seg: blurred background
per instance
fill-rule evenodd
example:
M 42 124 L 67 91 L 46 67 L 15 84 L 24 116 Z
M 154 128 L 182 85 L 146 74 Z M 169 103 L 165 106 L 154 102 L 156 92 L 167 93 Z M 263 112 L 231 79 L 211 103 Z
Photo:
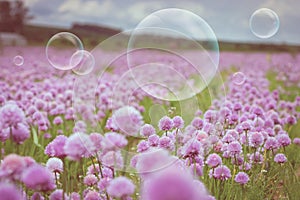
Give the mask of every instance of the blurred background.
M 87 49 L 91 49 L 105 39 L 122 31 L 135 28 L 138 23 L 150 14 L 155 11 L 166 8 L 179 8 L 191 11 L 203 18 L 211 27 L 214 31 L 218 39 L 220 50 L 235 51 L 255 51 L 259 50 L 276 51 L 299 51 L 300 39 L 300 15 L 298 9 L 300 6 L 300 0 L 253 0 L 249 1 L 231 0 L 191 0 L 187 1 L 175 0 L 153 1 L 141 0 L 35 0 L 0 0 L 0 33 L 2 45 L 45 45 L 51 36 L 58 32 L 64 31 L 68 31 L 78 35 L 85 45 Z M 249 25 L 249 20 L 254 11 L 261 8 L 270 8 L 278 15 L 280 22 L 279 30 L 275 35 L 269 38 L 260 38 L 255 36 L 251 31 Z

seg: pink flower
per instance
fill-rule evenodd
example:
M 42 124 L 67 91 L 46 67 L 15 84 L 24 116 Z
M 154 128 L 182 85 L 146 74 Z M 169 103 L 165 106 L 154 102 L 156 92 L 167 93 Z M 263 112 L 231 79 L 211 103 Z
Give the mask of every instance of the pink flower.
M 45 150 L 45 154 L 52 157 L 64 158 L 66 155 L 65 150 L 64 152 L 64 147 L 67 140 L 67 137 L 63 135 L 58 135 L 55 139 L 46 146 Z
M 287 162 L 287 159 L 285 155 L 281 153 L 279 153 L 275 155 L 274 160 L 276 163 L 283 163 Z
M 12 184 L 5 182 L 0 183 L 0 194 L 1 200 L 25 200 L 25 199 L 22 194 L 22 193 L 17 187 Z
M 27 187 L 30 189 L 36 190 L 39 191 L 48 191 L 52 190 L 56 187 L 54 181 L 54 179 L 50 171 L 46 168 L 40 165 L 36 164 L 26 169 L 22 176 L 22 180 L 26 186 Z
M 167 116 L 165 116 L 159 120 L 159 122 L 158 126 L 160 130 L 164 131 L 168 131 L 172 129 L 173 127 L 173 123 L 172 119 Z
M 169 199 L 174 200 L 193 200 L 206 199 L 208 195 L 206 193 L 206 189 L 199 189 L 193 180 L 191 176 L 184 172 L 177 169 L 173 169 L 169 170 L 165 170 L 159 173 L 157 173 L 152 177 L 146 180 L 142 186 L 142 200 L 165 200 Z
M 49 158 L 46 164 L 46 166 L 50 171 L 55 172 L 62 173 L 63 171 L 63 163 L 61 159 L 54 157 L 53 158 Z
M 248 174 L 247 174 L 244 172 L 239 172 L 235 177 L 235 182 L 236 182 L 242 185 L 246 184 L 249 180 L 249 178 Z
M 107 188 L 107 192 L 111 197 L 118 198 L 123 198 L 129 196 L 133 194 L 135 190 L 135 186 L 132 182 L 132 181 L 125 177 L 118 177 L 114 179 L 112 179 Z
M 127 135 L 136 136 L 138 133 L 142 125 L 144 124 L 142 116 L 138 110 L 137 110 L 133 107 L 129 106 L 125 106 L 115 111 L 112 116 L 112 122 L 116 128 L 117 127 L 123 133 Z
M 70 160 L 79 160 L 84 157 L 90 157 L 95 150 L 95 147 L 89 136 L 87 134 L 79 132 L 75 132 L 77 133 L 73 133 L 67 140 L 64 147 L 64 151 Z
M 184 119 L 183 121 L 182 117 L 178 116 L 174 116 L 172 120 L 173 120 L 173 124 L 174 128 L 178 128 L 179 129 L 184 127 Z
M 152 125 L 148 124 L 146 124 L 142 126 L 140 132 L 141 135 L 147 137 L 156 133 L 155 129 Z
M 206 160 L 206 163 L 208 166 L 213 168 L 219 166 L 221 163 L 222 165 L 222 159 L 218 154 L 214 153 L 213 153 L 209 155 Z

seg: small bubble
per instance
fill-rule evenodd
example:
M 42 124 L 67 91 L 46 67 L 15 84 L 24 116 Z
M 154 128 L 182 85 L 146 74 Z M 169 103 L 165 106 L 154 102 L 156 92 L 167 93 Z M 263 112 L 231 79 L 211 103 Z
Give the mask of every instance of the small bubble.
M 260 38 L 269 38 L 276 34 L 279 28 L 279 24 L 280 24 L 278 15 L 272 10 L 267 8 L 263 8 L 256 10 L 251 16 L 249 22 L 251 31 L 254 35 Z
M 51 37 L 46 46 L 46 56 L 50 64 L 55 68 L 61 70 L 69 70 L 75 67 L 79 64 L 80 60 L 81 59 L 76 59 L 77 63 L 73 61 L 71 63 L 71 59 L 74 54 L 78 51 L 83 50 L 83 45 L 80 39 L 75 35 L 71 33 L 67 32 L 60 32 Z M 83 57 L 82 53 L 80 57 Z
M 24 63 L 24 58 L 22 56 L 18 55 L 19 56 L 15 56 L 13 59 L 13 63 L 18 66 L 22 66 Z
M 241 72 L 236 72 L 235 74 L 234 72 L 233 79 L 233 83 L 237 85 L 241 85 L 245 82 L 246 78 L 244 74 Z
M 90 73 L 93 69 L 95 64 L 95 60 L 93 56 L 90 52 L 84 50 L 80 50 L 76 52 L 75 52 L 71 58 L 70 64 L 71 66 L 75 65 L 75 67 L 71 70 L 75 73 L 79 75 L 85 75 Z

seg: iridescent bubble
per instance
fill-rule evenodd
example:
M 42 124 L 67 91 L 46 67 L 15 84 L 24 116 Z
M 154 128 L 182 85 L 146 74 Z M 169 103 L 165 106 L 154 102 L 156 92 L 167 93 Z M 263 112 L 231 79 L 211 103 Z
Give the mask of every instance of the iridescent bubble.
M 76 52 L 75 52 L 71 58 L 71 62 L 70 60 L 71 66 L 75 65 L 74 69 L 73 67 L 72 70 L 73 72 L 79 75 L 85 75 L 90 73 L 93 69 L 95 64 L 95 60 L 92 54 L 89 52 L 85 50 L 80 50 Z
M 18 66 L 22 66 L 24 63 L 24 58 L 22 56 L 18 55 L 13 58 L 13 63 Z
M 71 57 L 78 51 L 83 50 L 83 45 L 80 39 L 75 35 L 71 33 L 67 32 L 60 32 L 51 37 L 46 46 L 46 56 L 50 64 L 55 68 L 61 70 L 69 70 L 75 67 L 79 64 L 80 60 L 81 59 L 76 59 L 76 62 L 74 62 L 74 59 L 71 63 Z M 82 53 L 80 57 L 84 57 Z
M 267 8 L 263 8 L 256 10 L 251 16 L 249 22 L 251 31 L 254 35 L 260 38 L 269 38 L 276 34 L 279 28 L 280 23 L 278 15 L 272 10 Z
M 210 82 L 217 72 L 219 60 L 219 49 L 216 36 L 210 26 L 202 18 L 195 14 L 186 10 L 172 8 L 158 11 L 151 14 L 142 20 L 133 31 L 130 37 L 128 45 L 128 52 L 127 56 L 129 68 L 139 67 L 139 70 L 131 71 L 138 85 L 145 85 L 146 82 L 150 84 L 142 89 L 150 95 L 163 100 L 173 101 L 177 101 L 190 98 L 203 90 Z M 165 88 L 165 92 L 161 92 L 162 87 Z
M 246 78 L 244 74 L 241 72 L 236 72 L 235 74 L 234 72 L 232 79 L 233 77 L 233 83 L 237 85 L 241 85 L 245 82 Z

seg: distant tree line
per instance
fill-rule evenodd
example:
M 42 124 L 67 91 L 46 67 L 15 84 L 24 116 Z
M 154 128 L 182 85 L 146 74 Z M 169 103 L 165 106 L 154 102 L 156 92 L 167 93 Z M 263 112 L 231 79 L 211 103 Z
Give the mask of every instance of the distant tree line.
M 14 32 L 22 34 L 25 21 L 26 21 L 32 18 L 32 16 L 29 16 L 28 13 L 29 9 L 24 6 L 24 2 L 20 0 L 16 0 L 14 1 L 0 1 L 0 32 Z
M 89 24 L 85 24 L 73 23 L 72 28 L 70 29 L 75 30 L 82 30 L 97 33 L 105 34 L 109 35 L 113 35 L 117 34 L 121 32 L 121 30 L 119 29 L 110 28 L 97 25 Z

